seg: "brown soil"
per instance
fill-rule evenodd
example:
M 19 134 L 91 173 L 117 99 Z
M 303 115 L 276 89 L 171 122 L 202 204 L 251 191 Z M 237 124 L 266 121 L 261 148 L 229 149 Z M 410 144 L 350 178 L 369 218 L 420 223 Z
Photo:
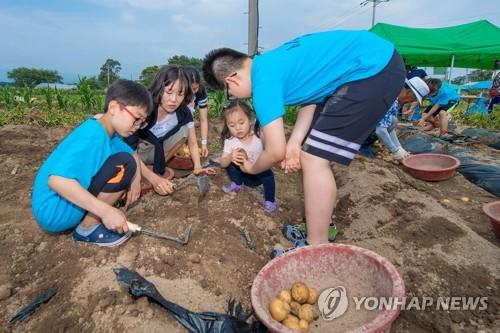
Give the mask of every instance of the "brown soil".
M 195 311 L 224 311 L 230 296 L 250 307 L 250 288 L 255 275 L 269 259 L 268 254 L 277 243 L 289 246 L 280 231 L 283 224 L 303 222 L 302 192 L 298 175 L 287 176 L 276 168 L 278 213 L 270 217 L 261 208 L 262 195 L 250 188 L 235 196 L 224 194 L 219 188 L 228 181 L 223 171 L 210 178 L 211 184 L 207 197 L 199 204 L 194 184 L 166 198 L 149 193 L 127 212 L 129 219 L 151 230 L 179 236 L 187 225 L 192 225 L 191 241 L 185 246 L 141 235 L 135 236 L 120 248 L 108 249 L 73 242 L 69 234 L 47 234 L 37 226 L 30 211 L 30 191 L 37 168 L 69 129 L 49 129 L 24 126 L 5 126 L 0 129 L 0 249 L 0 332 L 185 332 L 162 308 L 143 299 L 133 300 L 117 282 L 112 269 L 120 264 L 134 269 L 153 282 L 164 297 Z M 488 296 L 488 309 L 483 311 L 403 311 L 393 326 L 393 332 L 438 332 L 473 331 L 500 332 L 500 240 L 493 235 L 488 218 L 481 212 L 481 204 L 496 199 L 492 195 L 470 183 L 460 175 L 439 183 L 429 183 L 414 179 L 398 165 L 379 159 L 357 158 L 349 168 L 333 166 L 338 186 L 338 203 L 334 218 L 340 230 L 337 242 L 358 245 L 372 250 L 388 258 L 397 268 L 404 279 L 408 296 Z M 59 287 L 59 293 L 27 319 L 15 325 L 7 323 L 17 311 L 41 293 L 55 286 Z M 256 247 L 255 253 L 246 248 L 240 227 L 248 229 Z

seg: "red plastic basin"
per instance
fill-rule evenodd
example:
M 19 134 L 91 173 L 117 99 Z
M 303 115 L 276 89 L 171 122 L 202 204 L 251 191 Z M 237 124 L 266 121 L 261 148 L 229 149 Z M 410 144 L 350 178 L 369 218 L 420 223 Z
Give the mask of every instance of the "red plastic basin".
M 500 238 L 500 201 L 495 201 L 493 202 L 484 204 L 483 206 L 483 210 L 484 212 L 490 219 L 495 235 Z
M 411 155 L 403 160 L 402 163 L 406 168 L 410 174 L 416 178 L 428 181 L 439 181 L 448 179 L 453 176 L 456 170 L 460 165 L 460 161 L 454 157 L 442 154 L 419 154 L 415 155 Z
M 272 332 L 293 332 L 271 317 L 269 310 L 269 304 L 277 295 L 280 290 L 290 289 L 293 283 L 300 281 L 305 283 L 309 287 L 316 288 L 320 293 L 326 289 L 340 286 L 345 288 L 348 299 L 348 306 L 346 311 L 343 315 L 328 321 L 320 317 L 309 326 L 308 332 L 388 332 L 392 323 L 398 316 L 400 312 L 400 308 L 384 310 L 355 310 L 354 297 L 382 296 L 403 298 L 405 294 L 404 283 L 400 275 L 392 264 L 388 260 L 373 252 L 356 246 L 337 244 L 323 244 L 316 246 L 308 246 L 296 249 L 274 259 L 264 266 L 253 281 L 251 292 L 251 301 L 256 315 L 263 324 Z

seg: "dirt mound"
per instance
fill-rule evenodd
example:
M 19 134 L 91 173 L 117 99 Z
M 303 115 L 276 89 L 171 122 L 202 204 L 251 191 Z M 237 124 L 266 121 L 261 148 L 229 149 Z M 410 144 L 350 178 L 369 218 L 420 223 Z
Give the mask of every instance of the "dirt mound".
M 0 129 L 0 250 L 3 254 L 0 259 L 0 331 L 23 332 L 185 332 L 162 308 L 141 299 L 135 301 L 117 283 L 112 268 L 121 265 L 134 269 L 153 282 L 165 297 L 195 311 L 224 311 L 230 296 L 250 307 L 250 288 L 255 275 L 268 260 L 269 253 L 276 244 L 291 245 L 281 235 L 280 229 L 284 223 L 298 223 L 304 220 L 302 193 L 299 175 L 285 176 L 281 170 L 276 170 L 278 212 L 272 216 L 265 214 L 262 208 L 262 193 L 248 188 L 236 196 L 224 194 L 219 188 L 228 181 L 223 171 L 210 179 L 210 189 L 206 198 L 199 203 L 194 185 L 165 198 L 149 193 L 127 212 L 129 220 L 152 230 L 172 235 L 180 235 L 186 226 L 192 226 L 190 243 L 186 246 L 141 235 L 135 236 L 124 245 L 115 249 L 103 249 L 91 245 L 74 243 L 69 234 L 48 234 L 41 231 L 31 215 L 30 194 L 33 178 L 40 164 L 70 129 L 47 129 L 24 126 L 5 126 Z M 488 309 L 483 311 L 403 311 L 392 329 L 396 332 L 446 332 L 459 330 L 496 332 L 500 330 L 499 300 L 500 242 L 491 231 L 488 219 L 481 211 L 482 203 L 495 200 L 490 194 L 468 182 L 460 175 L 439 183 L 427 183 L 416 180 L 404 172 L 401 167 L 385 161 L 357 158 L 349 168 L 333 167 L 338 186 L 338 202 L 334 217 L 339 229 L 338 242 L 362 246 L 383 255 L 396 265 L 404 279 L 408 296 L 488 296 Z M 55 286 L 60 289 L 54 298 L 21 323 L 9 326 L 8 321 L 21 308 L 42 292 Z M 255 253 L 248 249 L 241 228 L 248 230 L 256 247 Z M 461 200 L 466 195 L 470 200 Z

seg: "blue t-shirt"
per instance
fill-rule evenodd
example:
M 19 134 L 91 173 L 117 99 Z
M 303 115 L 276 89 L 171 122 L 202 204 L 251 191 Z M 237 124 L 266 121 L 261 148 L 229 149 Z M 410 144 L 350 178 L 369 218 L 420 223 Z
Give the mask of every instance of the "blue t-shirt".
M 294 39 L 275 49 L 254 57 L 251 72 L 253 102 L 258 119 L 263 127 L 275 119 L 283 116 L 285 112 L 284 105 L 319 104 L 336 91 L 342 84 L 371 77 L 377 74 L 387 65 L 393 54 L 394 48 L 391 43 L 370 32 L 364 31 L 330 31 L 305 35 Z
M 441 87 L 438 92 L 437 95 L 429 98 L 429 101 L 431 105 L 439 104 L 440 105 L 446 105 L 451 101 L 456 101 L 456 102 L 460 101 L 460 97 L 457 91 L 452 87 L 448 84 L 443 81 Z
M 59 232 L 67 229 L 69 225 L 76 226 L 85 214 L 85 210 L 66 200 L 48 186 L 48 180 L 51 175 L 55 175 L 76 180 L 83 188 L 88 189 L 92 179 L 98 172 L 104 163 L 110 156 L 119 152 L 125 152 L 133 154 L 133 150 L 116 134 L 110 138 L 103 126 L 94 118 L 87 120 L 77 127 L 65 138 L 59 144 L 42 165 L 35 178 L 32 194 L 32 211 L 39 224 L 46 230 L 52 232 Z

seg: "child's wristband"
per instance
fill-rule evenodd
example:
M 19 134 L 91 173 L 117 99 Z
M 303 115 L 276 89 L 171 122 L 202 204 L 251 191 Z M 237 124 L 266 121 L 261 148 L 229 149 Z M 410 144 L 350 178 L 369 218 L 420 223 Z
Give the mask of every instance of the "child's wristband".
M 207 139 L 202 139 L 201 142 L 202 145 L 207 145 Z

